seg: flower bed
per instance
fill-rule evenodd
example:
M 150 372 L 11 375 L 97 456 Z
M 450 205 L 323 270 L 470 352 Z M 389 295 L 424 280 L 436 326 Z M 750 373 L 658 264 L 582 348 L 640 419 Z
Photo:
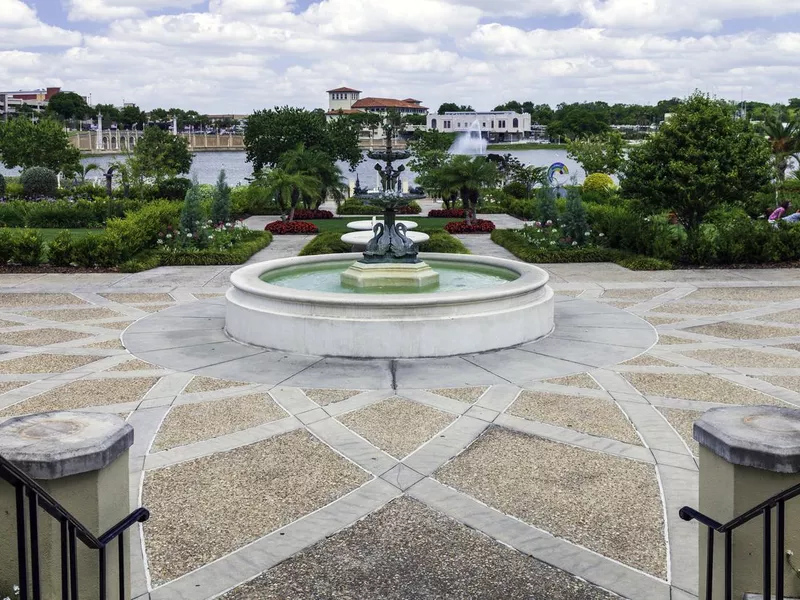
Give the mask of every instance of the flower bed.
M 428 217 L 439 218 L 465 218 L 466 214 L 465 209 L 461 208 L 457 208 L 455 209 L 435 209 L 428 212 Z
M 276 221 L 269 224 L 265 227 L 265 230 L 277 235 L 298 234 L 314 234 L 318 233 L 318 227 L 312 223 L 301 221 Z
M 326 219 L 333 219 L 334 215 L 331 211 L 323 210 L 296 209 L 294 213 L 294 219 L 301 221 L 307 220 Z
M 451 222 L 445 225 L 445 229 L 448 233 L 453 234 L 482 233 L 491 233 L 495 228 L 495 224 L 491 221 L 478 219 L 468 223 L 465 221 L 457 221 Z

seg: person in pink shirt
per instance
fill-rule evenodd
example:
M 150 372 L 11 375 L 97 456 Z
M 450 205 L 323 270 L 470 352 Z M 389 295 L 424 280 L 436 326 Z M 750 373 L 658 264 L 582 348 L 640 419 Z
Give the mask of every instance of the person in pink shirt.
M 793 223 L 800 221 L 800 210 L 791 215 L 785 216 L 791 205 L 790 201 L 784 201 L 769 215 L 768 220 L 770 223 L 774 223 L 779 220 L 782 220 Z

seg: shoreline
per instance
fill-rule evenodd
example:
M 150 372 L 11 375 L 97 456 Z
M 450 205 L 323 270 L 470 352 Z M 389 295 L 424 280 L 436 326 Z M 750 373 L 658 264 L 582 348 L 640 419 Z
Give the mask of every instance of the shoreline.
M 487 150 L 565 150 L 568 146 L 565 144 L 554 144 L 546 143 L 527 142 L 523 143 L 509 143 L 487 144 Z

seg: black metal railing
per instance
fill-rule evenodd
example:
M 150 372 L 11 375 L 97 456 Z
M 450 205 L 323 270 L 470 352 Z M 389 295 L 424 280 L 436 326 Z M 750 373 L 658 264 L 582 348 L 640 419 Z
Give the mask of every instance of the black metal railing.
M 78 589 L 77 540 L 89 549 L 98 551 L 99 600 L 105 600 L 107 596 L 108 580 L 107 573 L 108 547 L 111 542 L 118 538 L 118 585 L 120 600 L 125 598 L 126 583 L 125 546 L 125 531 L 136 523 L 146 521 L 151 515 L 146 508 L 138 508 L 97 538 L 40 486 L 12 463 L 0 456 L 0 477 L 15 488 L 17 551 L 19 574 L 19 596 L 20 600 L 41 600 L 41 581 L 39 549 L 39 508 L 60 523 L 60 546 L 61 594 L 62 600 L 79 600 Z M 27 568 L 30 562 L 30 574 Z
M 714 550 L 715 532 L 724 535 L 724 600 L 732 600 L 732 538 L 734 530 L 759 516 L 763 516 L 762 579 L 763 599 L 784 600 L 784 569 L 786 557 L 785 544 L 785 503 L 800 494 L 800 483 L 768 499 L 725 524 L 720 523 L 696 510 L 686 506 L 679 510 L 679 516 L 686 521 L 696 520 L 707 528 L 705 600 L 712 600 L 714 567 Z M 775 595 L 771 593 L 772 585 L 771 579 L 772 569 L 772 511 L 776 509 L 775 556 Z

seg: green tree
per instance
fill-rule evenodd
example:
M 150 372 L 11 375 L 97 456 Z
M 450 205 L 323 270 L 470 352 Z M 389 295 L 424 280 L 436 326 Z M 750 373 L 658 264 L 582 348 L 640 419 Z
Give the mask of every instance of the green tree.
M 132 129 L 135 125 L 139 128 L 143 127 L 147 120 L 147 114 L 135 105 L 129 104 L 122 108 L 117 122 L 118 126 L 125 129 Z
M 314 177 L 304 173 L 291 173 L 281 168 L 274 168 L 264 177 L 262 185 L 266 189 L 268 194 L 275 198 L 284 216 L 288 210 L 288 220 L 293 220 L 295 211 L 302 196 L 314 198 L 320 191 L 320 182 Z
M 165 122 L 169 120 L 169 114 L 167 110 L 162 108 L 157 108 L 151 110 L 148 114 L 150 121 L 155 122 Z
M 187 192 L 181 212 L 180 223 L 181 235 L 187 239 L 180 239 L 184 244 L 191 244 L 191 240 L 197 240 L 197 236 L 202 226 L 204 218 L 201 202 L 201 195 L 199 187 L 195 178 L 192 185 Z
M 789 164 L 790 158 L 800 156 L 800 120 L 792 120 L 785 124 L 781 113 L 771 112 L 761 126 L 770 144 L 774 162 L 776 180 L 779 186 L 783 184 Z
M 193 156 L 188 147 L 188 143 L 185 138 L 174 135 L 155 126 L 145 127 L 143 135 L 136 143 L 131 161 L 132 170 L 137 178 L 151 177 L 158 181 L 190 172 Z
M 300 193 L 300 199 L 306 208 L 316 208 L 330 196 L 338 203 L 343 199 L 346 186 L 342 181 L 343 177 L 342 172 L 332 159 L 323 151 L 306 148 L 299 143 L 295 148 L 283 154 L 279 160 L 279 166 L 284 170 L 293 174 L 304 174 L 312 177 L 318 182 L 319 188 L 315 194 L 309 195 Z
M 494 185 L 497 180 L 497 170 L 495 165 L 484 156 L 473 157 L 462 155 L 455 155 L 438 172 L 444 186 L 458 189 L 466 212 L 466 219 L 469 224 L 475 216 L 475 210 L 478 204 L 481 192 L 486 188 Z
M 93 112 L 94 116 L 98 113 L 102 114 L 104 122 L 104 128 L 108 128 L 111 122 L 118 122 L 120 118 L 120 109 L 111 104 L 97 104 Z
M 438 114 L 442 115 L 447 112 L 474 112 L 473 106 L 469 105 L 459 105 L 455 103 L 449 102 L 441 104 L 438 110 Z
M 526 199 L 530 199 L 533 190 L 536 184 L 543 185 L 547 184 L 547 168 L 533 165 L 523 165 L 521 164 L 513 168 L 511 175 L 512 181 L 518 182 L 526 187 Z
M 730 106 L 697 92 L 675 109 L 674 116 L 644 143 L 631 149 L 628 160 L 623 169 L 621 187 L 623 196 L 640 200 L 646 208 L 656 211 L 673 211 L 689 233 L 690 252 L 696 247 L 700 226 L 708 213 L 722 204 L 745 204 L 771 181 L 770 148 L 763 136 L 754 131 L 750 124 L 744 120 L 735 118 Z
M 624 161 L 624 142 L 622 137 L 618 132 L 610 131 L 603 134 L 587 136 L 569 141 L 567 145 L 568 156 L 578 162 L 587 174 L 600 173 L 612 174 L 618 172 Z
M 36 123 L 26 119 L 19 118 L 0 124 L 0 159 L 7 168 L 21 167 L 23 170 L 31 167 L 45 167 L 70 177 L 77 171 L 80 160 L 80 151 L 70 143 L 70 138 L 60 122 L 45 117 Z
M 215 224 L 224 223 L 228 221 L 230 217 L 231 205 L 231 191 L 226 181 L 226 174 L 224 169 L 220 171 L 214 192 L 214 196 L 211 207 L 211 213 L 210 218 Z
M 564 234 L 580 245 L 584 242 L 588 228 L 585 208 L 583 204 L 579 193 L 574 189 L 570 189 L 568 193 L 565 212 L 561 220 Z
M 351 119 L 338 118 L 327 121 L 323 111 L 309 111 L 297 108 L 284 107 L 271 110 L 262 110 L 254 112 L 248 119 L 244 137 L 247 160 L 253 164 L 253 168 L 256 173 L 267 167 L 275 167 L 283 154 L 301 144 L 307 149 L 325 152 L 332 159 L 347 162 L 353 169 L 363 159 L 359 144 L 360 125 Z
M 92 110 L 88 105 L 85 99 L 76 93 L 72 92 L 59 92 L 51 97 L 48 103 L 47 112 L 63 120 L 80 119 L 84 119 L 91 116 Z
M 438 184 L 437 172 L 447 161 L 449 156 L 448 151 L 455 139 L 455 134 L 444 133 L 434 130 L 427 131 L 415 131 L 408 143 L 408 149 L 412 155 L 406 166 L 416 174 L 416 181 L 429 193 L 434 193 L 434 189 L 442 191 Z M 437 194 L 433 197 L 442 197 Z
M 85 164 L 81 164 L 79 167 L 78 174 L 80 178 L 81 183 L 84 183 L 89 173 L 95 170 L 100 170 L 100 166 L 95 163 L 89 163 Z

